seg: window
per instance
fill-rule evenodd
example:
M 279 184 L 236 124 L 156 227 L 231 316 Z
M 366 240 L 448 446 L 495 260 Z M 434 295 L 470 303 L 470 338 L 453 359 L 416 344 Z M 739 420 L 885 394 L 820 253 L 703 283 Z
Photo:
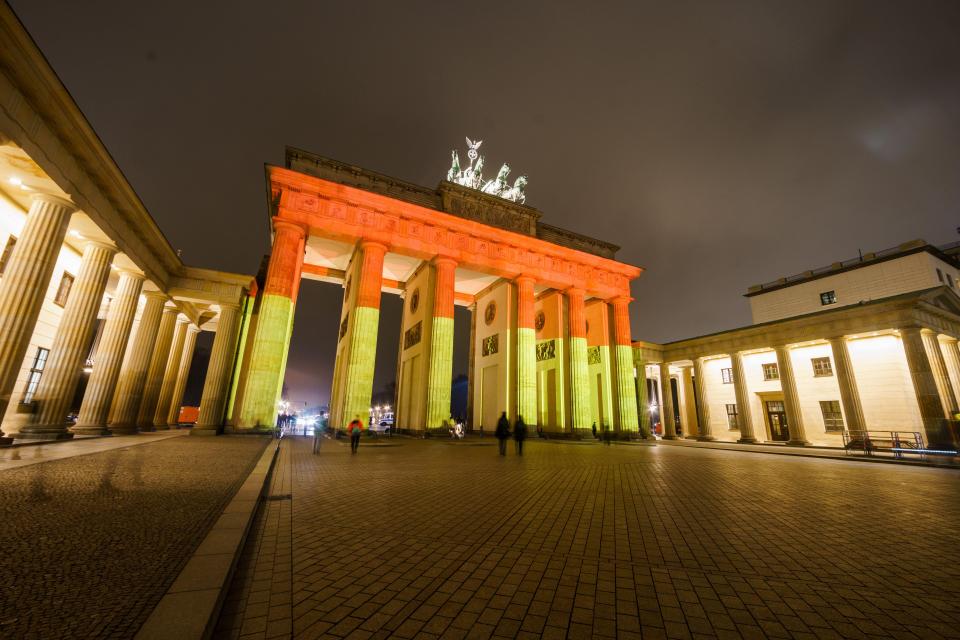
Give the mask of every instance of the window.
M 730 430 L 739 430 L 739 418 L 736 404 L 726 404 L 726 410 L 728 422 L 728 426 Z
M 820 299 L 823 306 L 834 304 L 837 302 L 837 297 L 835 292 L 836 291 L 833 290 L 820 293 Z
M 938 279 L 942 284 L 944 281 L 944 275 L 941 269 L 937 268 L 936 270 L 938 278 Z
M 812 358 L 811 361 L 813 367 L 814 377 L 827 377 L 833 375 L 832 364 L 829 357 L 822 357 L 818 358 Z
M 732 372 L 732 368 L 721 368 L 722 382 L 725 384 L 732 384 L 733 382 Z
M 23 403 L 27 404 L 32 402 L 35 393 L 42 375 L 49 352 L 49 350 L 44 348 L 38 348 L 29 376 L 26 390 L 23 399 Z
M 74 276 L 66 272 L 64 272 L 62 276 L 61 281 L 54 299 L 54 303 L 62 307 L 65 306 L 67 300 L 74 281 Z
M 952 275 L 948 273 L 946 276 L 948 284 L 953 289 L 955 285 L 953 276 Z
M 820 401 L 820 405 L 824 421 L 825 431 L 843 431 L 844 425 L 839 401 L 833 400 L 831 401 Z
M 0 256 L 0 275 L 2 275 L 15 245 L 17 240 L 14 236 L 10 235 L 8 238 L 2 253 Z
M 768 363 L 762 365 L 764 380 L 768 381 L 773 380 L 778 380 L 780 379 L 778 367 L 778 363 Z

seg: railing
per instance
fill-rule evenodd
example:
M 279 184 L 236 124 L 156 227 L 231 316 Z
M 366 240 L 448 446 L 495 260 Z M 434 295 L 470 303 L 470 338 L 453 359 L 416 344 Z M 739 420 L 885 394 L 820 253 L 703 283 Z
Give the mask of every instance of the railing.
M 912 431 L 883 431 L 864 430 L 860 431 L 843 431 L 844 448 L 846 453 L 862 454 L 870 456 L 882 453 L 889 453 L 895 458 L 902 458 L 908 454 L 916 454 L 922 457 L 933 452 L 925 448 L 921 433 Z

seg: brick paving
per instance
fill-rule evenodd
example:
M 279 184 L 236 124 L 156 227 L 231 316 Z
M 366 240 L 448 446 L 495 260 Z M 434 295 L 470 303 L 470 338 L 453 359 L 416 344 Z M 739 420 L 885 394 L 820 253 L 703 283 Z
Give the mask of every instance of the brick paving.
M 0 577 L 0 638 L 132 638 L 254 465 L 268 439 L 235 437 L 205 438 L 179 437 L 98 453 L 0 471 Z
M 269 500 L 259 514 L 220 618 L 216 638 L 378 638 L 557 637 L 742 638 L 960 638 L 960 475 L 955 470 L 885 465 L 691 448 L 530 442 L 525 457 L 497 457 L 495 446 L 401 439 L 399 447 L 362 447 L 359 456 L 350 456 L 348 445 L 327 441 L 320 456 L 312 456 L 308 440 L 285 441 Z

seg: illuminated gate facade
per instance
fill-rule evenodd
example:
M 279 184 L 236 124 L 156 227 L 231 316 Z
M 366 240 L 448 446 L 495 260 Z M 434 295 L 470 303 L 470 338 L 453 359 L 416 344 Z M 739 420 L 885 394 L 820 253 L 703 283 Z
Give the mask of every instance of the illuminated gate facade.
M 639 431 L 629 321 L 630 283 L 642 270 L 614 260 L 615 246 L 541 223 L 538 210 L 447 181 L 432 190 L 291 148 L 287 150 L 285 167 L 266 166 L 274 244 L 262 288 L 244 321 L 239 349 L 237 384 L 228 421 L 236 432 L 273 427 L 291 336 L 297 294 L 302 277 L 340 284 L 344 289 L 330 407 L 330 425 L 341 429 L 356 416 L 366 421 L 371 401 L 381 297 L 384 293 L 400 295 L 404 299 L 397 371 L 396 426 L 413 433 L 440 427 L 450 414 L 455 304 L 472 310 L 467 425 L 491 431 L 501 413 L 556 434 L 604 426 L 626 435 Z

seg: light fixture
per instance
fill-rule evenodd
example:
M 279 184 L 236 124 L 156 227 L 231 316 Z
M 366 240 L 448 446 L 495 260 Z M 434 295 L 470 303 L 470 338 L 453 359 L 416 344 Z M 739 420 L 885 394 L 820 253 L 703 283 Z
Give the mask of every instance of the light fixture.
M 15 176 L 11 176 L 8 180 L 11 185 L 16 186 L 22 186 L 22 181 L 19 177 Z

